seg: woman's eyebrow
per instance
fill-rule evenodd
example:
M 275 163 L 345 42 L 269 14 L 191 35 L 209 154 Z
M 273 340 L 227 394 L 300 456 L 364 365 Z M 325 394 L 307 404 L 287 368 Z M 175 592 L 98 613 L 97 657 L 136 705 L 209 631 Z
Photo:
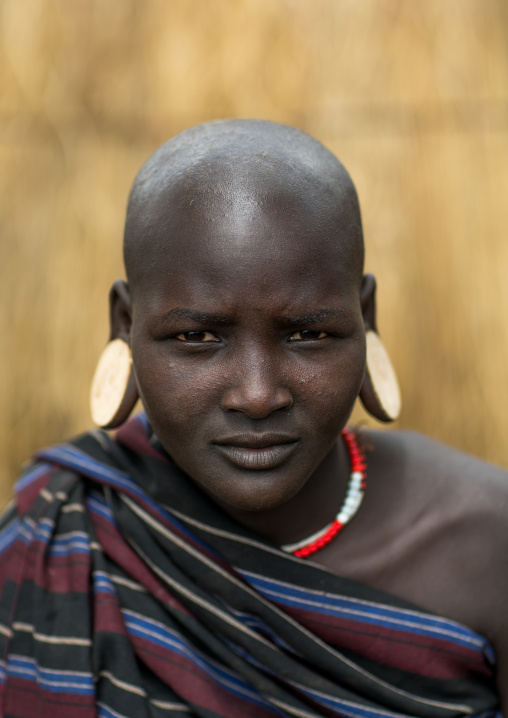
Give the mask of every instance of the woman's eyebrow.
M 192 321 L 203 324 L 218 323 L 231 323 L 232 321 L 231 317 L 209 313 L 205 313 L 181 307 L 176 307 L 164 314 L 163 318 L 166 319 L 176 315 L 179 318 Z
M 343 313 L 336 309 L 328 308 L 313 312 L 299 316 L 294 316 L 284 315 L 282 318 L 284 322 L 289 325 L 307 325 L 316 323 L 325 319 L 333 318 L 337 319 L 341 318 Z
M 230 324 L 234 321 L 230 316 L 196 311 L 188 308 L 180 307 L 176 307 L 165 313 L 161 319 L 168 319 L 175 316 L 181 319 L 187 320 L 202 324 Z M 343 313 L 336 309 L 330 308 L 326 308 L 303 315 L 294 316 L 290 315 L 284 315 L 280 318 L 284 324 L 291 326 L 298 325 L 300 326 L 314 324 L 325 319 L 333 318 L 338 319 L 342 317 Z

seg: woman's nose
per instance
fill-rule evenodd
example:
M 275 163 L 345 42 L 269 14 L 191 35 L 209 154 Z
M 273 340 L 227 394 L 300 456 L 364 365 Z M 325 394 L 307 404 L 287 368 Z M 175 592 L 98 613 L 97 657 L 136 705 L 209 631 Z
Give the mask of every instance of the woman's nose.
M 235 377 L 223 395 L 221 405 L 224 410 L 233 411 L 239 411 L 254 419 L 261 419 L 280 409 L 287 409 L 293 404 L 293 398 L 291 392 L 280 380 L 280 374 L 277 370 L 275 363 L 263 361 L 260 357 L 257 361 L 255 357 L 251 356 L 248 361 L 239 365 L 234 373 Z

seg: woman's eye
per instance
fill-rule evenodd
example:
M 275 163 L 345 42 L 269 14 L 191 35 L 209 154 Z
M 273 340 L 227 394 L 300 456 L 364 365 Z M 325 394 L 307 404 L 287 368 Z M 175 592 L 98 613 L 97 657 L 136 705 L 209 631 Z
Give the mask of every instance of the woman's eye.
M 191 331 L 176 335 L 176 339 L 183 342 L 190 343 L 216 342 L 220 341 L 212 332 L 206 331 Z
M 299 330 L 290 335 L 289 340 L 292 341 L 310 341 L 322 339 L 327 337 L 328 335 L 326 332 L 317 330 Z

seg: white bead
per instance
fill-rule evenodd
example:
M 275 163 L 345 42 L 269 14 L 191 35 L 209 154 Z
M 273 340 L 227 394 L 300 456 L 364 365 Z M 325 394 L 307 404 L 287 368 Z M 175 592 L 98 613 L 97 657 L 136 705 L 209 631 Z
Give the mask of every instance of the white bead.
M 361 481 L 363 478 L 363 473 L 361 472 L 352 472 L 350 478 L 355 481 Z
M 351 503 L 350 509 L 354 512 L 357 510 L 360 504 L 360 500 L 358 499 Z

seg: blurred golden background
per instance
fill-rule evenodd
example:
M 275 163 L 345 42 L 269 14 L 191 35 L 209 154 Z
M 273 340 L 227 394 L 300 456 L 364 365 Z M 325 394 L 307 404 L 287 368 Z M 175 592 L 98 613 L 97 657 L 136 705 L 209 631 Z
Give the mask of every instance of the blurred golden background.
M 367 248 L 367 268 L 379 277 L 379 328 L 398 370 L 405 405 L 399 425 L 416 429 L 508 467 L 508 384 L 506 380 L 508 284 L 505 276 L 508 266 L 508 11 L 506 0 L 129 0 L 0 0 L 0 149 L 3 169 L 0 175 L 0 407 L 0 503 L 6 500 L 21 463 L 37 448 L 89 428 L 88 389 L 96 360 L 108 337 L 107 292 L 112 281 L 122 275 L 121 242 L 126 199 L 130 183 L 143 161 L 159 144 L 186 127 L 207 120 L 230 117 L 267 118 L 298 126 L 319 138 L 344 161 L 356 182 L 362 206 Z

